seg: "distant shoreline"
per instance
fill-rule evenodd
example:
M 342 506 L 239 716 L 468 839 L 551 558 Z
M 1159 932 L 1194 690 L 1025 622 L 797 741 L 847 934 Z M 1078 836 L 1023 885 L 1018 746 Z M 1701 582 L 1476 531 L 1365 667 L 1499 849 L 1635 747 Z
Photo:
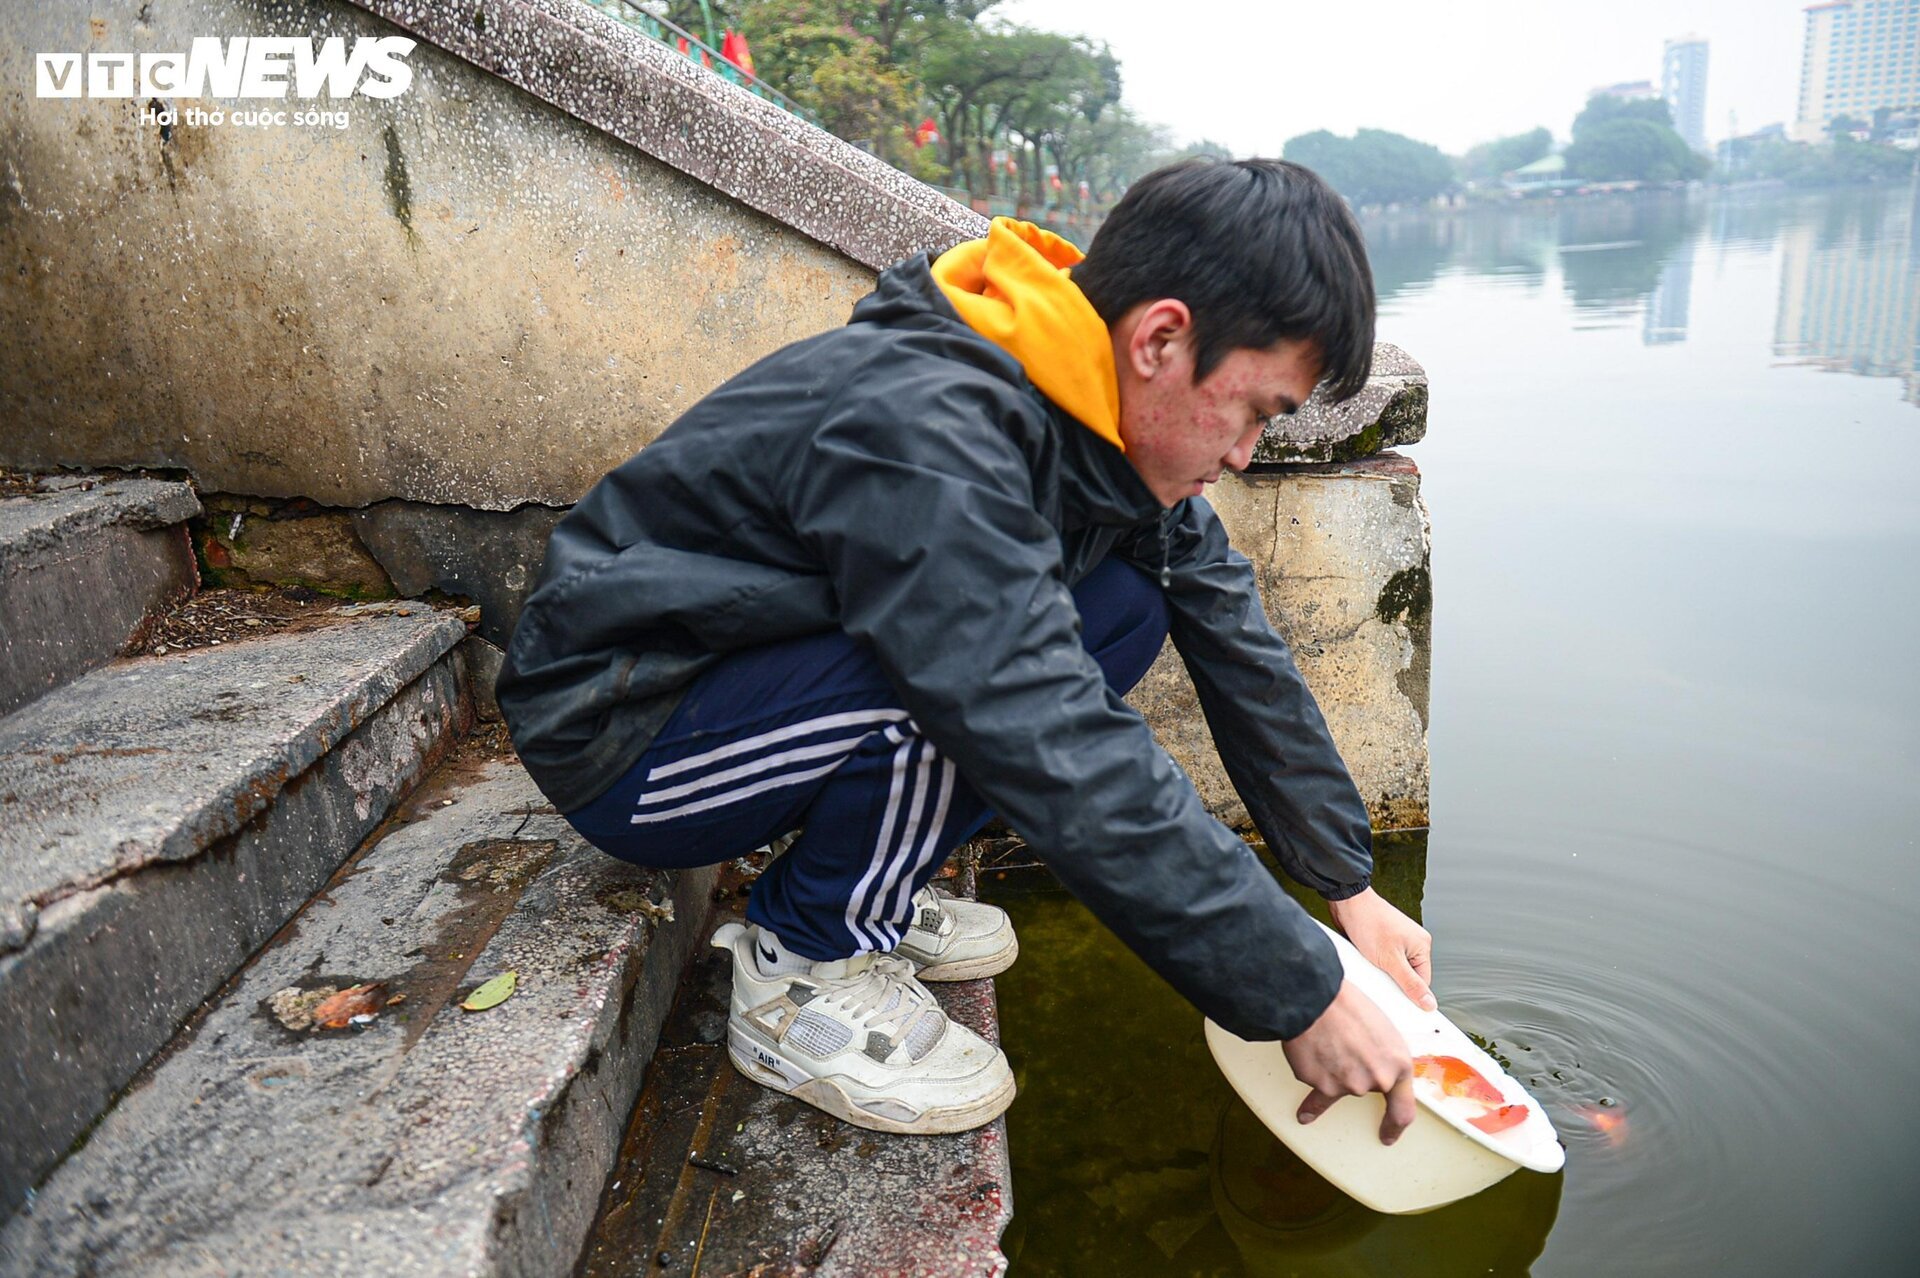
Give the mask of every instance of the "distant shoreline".
M 1487 195 L 1469 197 L 1458 203 L 1435 202 L 1416 206 L 1365 205 L 1355 210 L 1362 222 L 1380 222 L 1437 216 L 1468 215 L 1486 212 L 1535 210 L 1546 211 L 1572 204 L 1588 205 L 1610 202 L 1649 202 L 1706 198 L 1711 196 L 1768 192 L 1809 194 L 1868 189 L 1897 189 L 1911 185 L 1920 186 L 1920 177 L 1911 179 L 1794 185 L 1782 179 L 1761 179 L 1728 183 L 1700 182 L 1608 190 L 1572 191 L 1559 194 L 1515 197 Z

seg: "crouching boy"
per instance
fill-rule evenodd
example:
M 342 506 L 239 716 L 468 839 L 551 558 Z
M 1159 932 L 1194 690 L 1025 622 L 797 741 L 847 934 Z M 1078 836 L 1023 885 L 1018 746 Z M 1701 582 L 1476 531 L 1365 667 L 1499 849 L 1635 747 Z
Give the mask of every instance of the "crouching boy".
M 938 895 L 927 886 L 947 855 L 995 813 L 1123 940 L 1207 1016 L 1245 1038 L 1283 1040 L 1297 1074 L 1314 1087 L 1303 1118 L 1352 1093 L 1387 1092 L 1386 1140 L 1412 1120 L 1409 1054 L 1379 1012 L 1344 983 L 1331 945 L 1240 839 L 1214 819 L 1123 697 L 1171 636 L 1194 682 L 1228 773 L 1286 873 L 1323 894 L 1354 943 L 1428 1005 L 1426 933 L 1371 891 L 1366 811 L 1286 647 L 1267 621 L 1251 572 L 1201 494 L 1226 471 L 1244 468 L 1267 420 L 1294 411 L 1323 380 L 1337 399 L 1361 388 L 1370 364 L 1375 304 L 1363 244 L 1351 214 L 1323 182 L 1297 165 L 1261 160 L 1180 164 L 1142 179 L 1112 211 L 1085 255 L 1038 227 L 999 218 L 984 239 L 892 266 L 844 327 L 782 349 L 729 380 L 591 490 L 559 525 L 510 647 L 497 695 L 526 768 L 583 837 L 614 856 L 655 868 L 714 864 L 801 830 L 752 887 L 745 924 L 720 929 L 734 966 L 728 1045 L 740 1071 L 861 1126 L 900 1133 L 956 1131 L 991 1121 L 1012 1102 L 1014 1079 L 1000 1050 L 945 1017 L 922 982 L 992 976 L 1014 960 L 1018 943 L 1001 910 Z

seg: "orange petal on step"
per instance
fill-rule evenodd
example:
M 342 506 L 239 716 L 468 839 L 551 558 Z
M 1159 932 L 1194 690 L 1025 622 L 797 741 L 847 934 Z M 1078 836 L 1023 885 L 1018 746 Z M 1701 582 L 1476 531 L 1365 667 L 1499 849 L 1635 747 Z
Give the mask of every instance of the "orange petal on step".
M 384 1003 L 385 985 L 376 983 L 356 985 L 342 990 L 320 1003 L 313 1011 L 314 1027 L 322 1029 L 344 1029 L 357 1018 L 364 1017 L 370 1019 L 378 1014 Z

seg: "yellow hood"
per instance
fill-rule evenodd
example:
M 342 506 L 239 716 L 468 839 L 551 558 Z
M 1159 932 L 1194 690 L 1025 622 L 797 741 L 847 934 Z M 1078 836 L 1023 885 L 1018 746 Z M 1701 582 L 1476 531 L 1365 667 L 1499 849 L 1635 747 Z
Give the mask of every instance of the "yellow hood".
M 1002 217 L 993 219 L 987 238 L 963 243 L 941 255 L 932 265 L 933 278 L 964 321 L 974 330 L 1015 357 L 1036 387 L 1058 406 L 1124 452 L 1118 429 L 1118 391 L 1109 330 L 1067 272 L 1085 256 L 1072 243 L 1029 223 Z

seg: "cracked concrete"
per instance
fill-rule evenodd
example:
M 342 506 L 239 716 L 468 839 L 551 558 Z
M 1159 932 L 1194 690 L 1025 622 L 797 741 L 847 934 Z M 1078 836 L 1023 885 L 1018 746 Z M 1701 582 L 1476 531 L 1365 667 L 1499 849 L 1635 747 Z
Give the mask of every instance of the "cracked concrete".
M 0 824 L 0 913 L 28 902 L 41 904 L 147 865 L 190 858 L 265 810 L 284 783 L 301 774 L 466 636 L 462 623 L 421 608 L 408 617 L 392 613 L 334 617 L 335 624 L 184 653 L 122 661 L 70 684 L 0 721 L 0 797 L 8 818 Z

